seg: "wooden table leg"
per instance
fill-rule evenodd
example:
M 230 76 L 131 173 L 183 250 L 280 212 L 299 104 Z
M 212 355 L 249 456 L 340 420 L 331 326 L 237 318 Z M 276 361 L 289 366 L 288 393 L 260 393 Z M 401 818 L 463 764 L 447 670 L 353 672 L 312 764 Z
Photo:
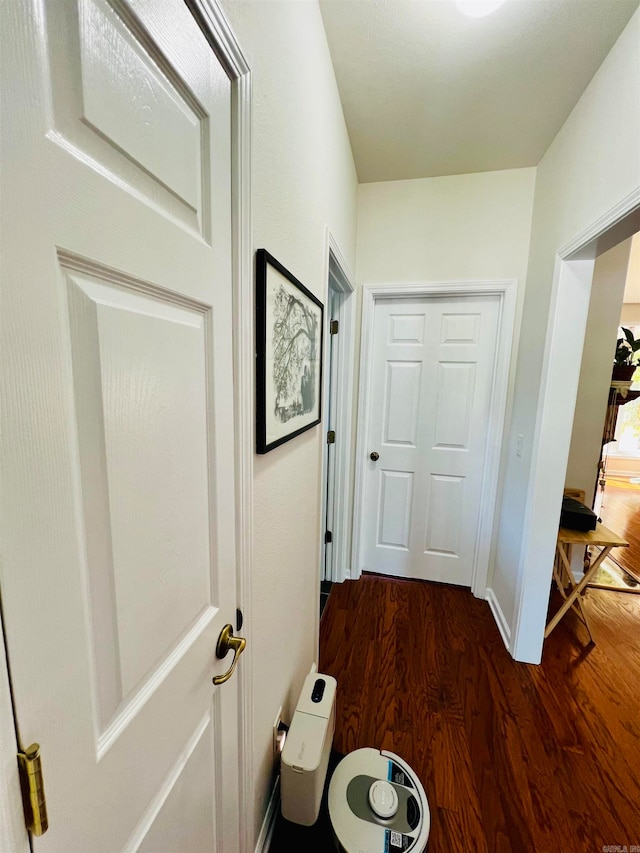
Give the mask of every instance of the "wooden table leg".
M 590 581 L 597 571 L 602 562 L 612 549 L 613 545 L 605 545 L 602 550 L 594 562 L 578 584 L 575 584 L 565 552 L 562 548 L 558 548 L 559 555 L 563 563 L 563 566 L 568 575 L 569 581 L 572 589 L 563 604 L 555 615 L 549 622 L 545 630 L 544 638 L 548 637 L 566 613 L 575 603 L 580 609 L 584 616 L 584 611 L 581 601 L 577 600 L 580 594 Z M 592 641 L 593 638 L 585 615 L 585 623 Z
M 559 543 L 556 548 L 556 552 L 554 560 L 553 571 L 553 578 L 564 599 L 566 599 L 566 594 L 564 589 L 565 583 L 563 576 L 563 565 L 559 555 L 562 546 Z
M 567 586 L 571 587 L 575 586 L 571 572 L 571 561 L 572 549 L 571 545 L 566 545 L 558 543 L 556 551 L 558 570 L 556 574 L 556 581 L 565 600 L 567 597 L 565 590 Z
M 571 592 L 576 588 L 576 584 L 571 567 L 571 546 L 569 545 L 566 550 L 559 546 L 561 562 L 571 590 L 570 596 L 564 595 L 565 599 L 571 596 L 572 602 L 572 606 L 575 606 L 579 616 L 584 623 L 590 638 L 591 642 L 594 642 L 589 622 L 583 605 L 582 598 L 580 594 L 573 596 Z

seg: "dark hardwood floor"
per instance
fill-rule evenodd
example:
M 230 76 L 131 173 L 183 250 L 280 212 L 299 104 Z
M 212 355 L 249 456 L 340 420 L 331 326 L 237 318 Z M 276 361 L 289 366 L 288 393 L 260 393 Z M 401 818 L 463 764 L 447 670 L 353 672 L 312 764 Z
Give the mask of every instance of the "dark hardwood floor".
M 428 853 L 579 853 L 602 850 L 604 845 L 640 845 L 640 596 L 591 589 L 585 598 L 597 645 L 587 646 L 584 628 L 571 612 L 548 638 L 541 667 L 515 663 L 506 651 L 488 607 L 464 589 L 363 575 L 359 581 L 334 585 L 321 622 L 321 670 L 338 679 L 335 749 L 343 753 L 366 745 L 389 749 L 404 757 L 420 775 L 429 799 L 432 823 Z
M 629 548 L 614 549 L 611 556 L 624 568 L 640 578 L 640 484 L 632 484 L 627 481 L 618 481 L 609 477 L 603 497 L 598 496 L 601 501 L 599 512 L 604 524 L 624 538 L 629 542 Z

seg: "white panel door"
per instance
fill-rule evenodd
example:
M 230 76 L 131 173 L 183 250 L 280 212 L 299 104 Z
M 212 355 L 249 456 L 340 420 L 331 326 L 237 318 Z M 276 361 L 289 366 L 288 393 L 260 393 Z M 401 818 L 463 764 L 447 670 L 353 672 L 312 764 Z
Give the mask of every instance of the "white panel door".
M 479 521 L 481 493 L 499 319 L 499 296 L 397 299 L 377 299 L 374 312 L 370 399 L 367 432 L 367 467 L 364 483 L 363 569 L 398 576 L 471 586 Z
M 38 740 L 42 749 L 50 828 L 33 849 L 64 853 L 133 850 L 168 853 L 238 851 L 237 681 L 216 689 L 211 677 L 227 670 L 232 656 L 218 662 L 214 649 L 223 625 L 236 619 L 231 273 L 231 84 L 182 0 L 27 0 L 3 5 L 2 222 L 2 442 L 0 446 L 2 557 L 0 580 L 17 718 L 23 746 Z

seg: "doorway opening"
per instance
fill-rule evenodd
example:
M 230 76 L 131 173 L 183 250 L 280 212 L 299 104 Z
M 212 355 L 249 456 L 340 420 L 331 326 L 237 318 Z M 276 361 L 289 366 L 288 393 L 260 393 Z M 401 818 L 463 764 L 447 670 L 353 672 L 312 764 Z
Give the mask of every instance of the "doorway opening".
M 327 230 L 326 236 L 327 256 L 327 302 L 325 338 L 323 406 L 326 441 L 323 446 L 323 462 L 320 571 L 320 613 L 326 602 L 332 583 L 343 581 L 350 576 L 350 518 L 352 459 L 352 418 L 354 339 L 355 321 L 353 277 L 331 233 Z
M 630 238 L 597 259 L 596 263 L 577 405 L 581 405 L 581 394 L 588 380 L 584 373 L 584 361 L 589 350 L 595 347 L 599 351 L 600 336 L 605 335 L 611 350 L 615 347 L 616 366 L 607 390 L 602 389 L 602 395 L 607 394 L 606 412 L 603 426 L 596 484 L 594 489 L 593 508 L 601 522 L 629 542 L 629 548 L 615 549 L 603 563 L 591 586 L 640 593 L 640 380 L 640 374 L 637 370 L 640 332 L 640 231 Z M 612 327 L 614 312 L 618 314 L 618 327 L 616 343 L 610 341 L 613 329 L 603 329 L 600 307 L 603 267 L 608 276 L 605 285 L 611 301 Z M 594 329 L 592 318 L 595 313 L 600 314 L 598 328 Z M 620 305 L 615 312 L 621 287 L 625 287 Z M 572 438 L 570 465 L 576 449 Z M 587 553 L 587 559 L 592 559 L 597 555 Z M 598 418 L 597 408 L 592 417 Z
M 581 365 L 596 259 L 640 230 L 640 191 L 633 193 L 570 242 L 558 250 L 549 318 L 549 325 L 540 390 L 540 404 L 534 436 L 525 520 L 521 536 L 522 546 L 516 593 L 515 618 L 509 647 L 514 659 L 528 663 L 539 663 L 542 656 L 552 571 L 562 496 L 566 481 L 571 487 L 580 488 L 573 480 L 567 467 L 577 396 Z M 611 362 L 605 365 L 605 403 L 606 407 L 606 384 L 610 379 Z M 584 490 L 593 495 L 593 477 Z M 618 321 L 614 320 L 614 334 Z

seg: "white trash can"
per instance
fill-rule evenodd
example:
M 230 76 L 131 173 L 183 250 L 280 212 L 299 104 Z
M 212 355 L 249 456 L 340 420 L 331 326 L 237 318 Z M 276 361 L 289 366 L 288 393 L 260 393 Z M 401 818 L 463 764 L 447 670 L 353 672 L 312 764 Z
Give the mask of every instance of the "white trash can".
M 305 680 L 287 736 L 281 759 L 281 809 L 283 817 L 291 822 L 307 826 L 314 824 L 318 818 L 332 745 L 335 726 L 335 700 L 337 683 L 334 677 L 312 672 Z

